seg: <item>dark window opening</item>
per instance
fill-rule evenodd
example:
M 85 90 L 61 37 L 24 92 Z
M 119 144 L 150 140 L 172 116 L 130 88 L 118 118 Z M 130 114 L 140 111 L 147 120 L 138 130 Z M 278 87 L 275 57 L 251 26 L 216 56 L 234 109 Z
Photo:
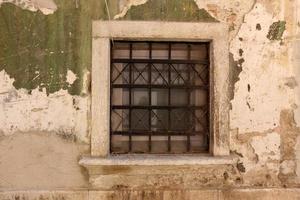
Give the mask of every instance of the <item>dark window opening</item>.
M 208 151 L 209 139 L 209 42 L 155 42 L 121 41 L 115 41 L 111 43 L 111 75 L 110 79 L 111 93 L 110 122 L 110 149 L 112 154 L 135 153 L 156 153 L 160 154 L 181 153 L 199 153 Z

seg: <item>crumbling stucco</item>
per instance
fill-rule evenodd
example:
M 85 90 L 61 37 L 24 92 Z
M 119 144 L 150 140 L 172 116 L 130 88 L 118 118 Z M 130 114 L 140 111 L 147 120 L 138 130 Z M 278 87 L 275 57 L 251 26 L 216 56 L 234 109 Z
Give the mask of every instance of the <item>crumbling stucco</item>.
M 66 82 L 70 84 L 71 85 L 74 83 L 77 78 L 76 74 L 75 74 L 70 70 L 68 70 L 67 73 L 66 78 Z
M 251 145 L 254 150 L 254 153 L 257 154 L 258 158 L 259 158 L 258 161 L 259 162 L 263 164 L 271 160 L 275 161 L 273 160 L 279 161 L 280 159 L 280 136 L 278 133 L 274 132 L 273 133 L 269 133 L 265 136 L 257 136 L 252 138 Z
M 194 1 L 198 7 L 201 12 L 206 15 L 212 17 L 207 17 L 207 19 L 203 18 L 204 21 L 210 21 L 214 19 L 220 21 L 227 23 L 231 26 L 232 36 L 236 34 L 243 20 L 244 15 L 251 10 L 255 1 L 253 0 L 242 1 L 238 0 L 230 1 L 202 0 L 193 0 L 184 2 L 186 1 L 180 2 L 175 8 L 167 7 L 168 8 L 167 12 L 173 12 L 178 13 L 189 12 L 189 9 L 186 8 L 188 2 Z M 120 8 L 121 12 L 114 16 L 115 19 L 119 19 L 124 17 L 131 9 L 150 2 L 147 0 L 122 0 L 120 4 Z M 180 20 L 187 20 L 187 15 L 183 14 L 180 18 Z M 153 10 L 153 12 L 162 12 L 159 10 Z M 146 11 L 144 11 L 145 15 L 149 13 Z M 138 8 L 142 11 L 143 13 L 143 8 Z M 157 19 L 161 17 L 157 15 Z M 153 4 L 152 7 L 156 7 Z
M 88 61 L 87 50 L 89 46 L 88 41 L 84 43 L 86 36 L 79 35 L 73 23 L 80 23 L 80 19 L 75 7 L 72 13 L 64 14 L 64 7 L 72 7 L 65 2 L 61 2 L 59 10 L 53 14 L 46 16 L 39 12 L 34 14 L 30 11 L 24 10 L 11 4 L 3 4 L 0 9 L 1 14 L 0 23 L 1 30 L 0 35 L 0 71 L 4 70 L 15 80 L 13 84 L 17 89 L 24 88 L 30 91 L 38 88 L 41 90 L 45 88 L 48 94 L 56 92 L 61 89 L 68 90 L 70 94 L 75 94 L 80 95 L 82 88 L 82 70 L 87 68 L 90 62 Z M 77 75 L 78 79 L 71 85 L 66 82 L 66 77 L 68 69 Z M 79 56 L 79 52 L 83 53 Z M 80 48 L 75 47 L 80 45 Z
M 113 17 L 114 19 L 118 19 L 124 17 L 128 11 L 132 6 L 136 6 L 144 4 L 149 0 L 123 0 L 121 1 L 120 2 L 120 10 L 122 11 Z
M 268 39 L 273 40 L 281 40 L 282 38 L 282 36 L 285 30 L 285 26 L 286 22 L 284 21 L 279 21 L 272 23 L 272 24 L 269 29 L 269 31 L 267 37 Z
M 150 0 L 146 1 L 129 1 L 127 5 L 119 15 L 115 16 L 115 18 L 119 18 L 123 15 L 122 19 L 131 20 L 146 20 L 177 21 L 192 21 L 213 22 L 217 22 L 217 20 L 210 15 L 205 9 L 199 9 L 196 4 L 193 0 L 174 0 L 170 1 L 170 0 L 165 1 L 155 0 Z M 133 4 L 138 6 L 132 6 Z M 130 7 L 130 9 L 127 8 Z
M 243 69 L 239 76 L 240 81 L 235 84 L 234 98 L 232 101 L 233 107 L 231 113 L 231 128 L 238 128 L 240 133 L 256 131 L 261 132 L 274 128 L 279 124 L 280 111 L 285 108 L 290 108 L 294 102 L 293 90 L 285 84 L 287 78 L 293 75 L 292 67 L 288 65 L 287 46 L 280 45 L 280 42 L 272 42 L 267 37 L 270 25 L 277 19 L 268 12 L 263 4 L 256 3 L 253 10 L 246 15 L 237 36 L 233 39 L 230 45 L 230 49 L 235 61 L 243 59 L 242 67 Z M 256 26 L 259 22 L 261 29 L 257 31 Z M 242 48 L 243 54 L 239 53 Z
M 35 12 L 39 10 L 45 15 L 52 14 L 57 10 L 57 6 L 53 0 L 0 0 L 0 8 L 2 3 L 11 3 L 23 9 L 24 9 Z
M 253 184 L 257 186 L 278 185 L 294 185 L 299 182 L 299 178 L 296 178 L 295 172 L 299 163 L 299 157 L 294 155 L 297 150 L 296 139 L 299 134 L 299 129 L 296 128 L 297 114 L 294 115 L 293 109 L 297 108 L 297 91 L 298 85 L 297 81 L 294 77 L 294 69 L 289 60 L 291 55 L 295 58 L 295 49 L 297 53 L 296 47 L 291 54 L 290 44 L 284 39 L 289 37 L 292 38 L 295 34 L 286 21 L 282 19 L 283 13 L 275 0 L 272 6 L 263 1 L 257 1 L 252 10 L 245 16 L 244 21 L 236 37 L 232 40 L 230 50 L 233 55 L 235 62 L 243 58 L 242 69 L 234 88 L 234 98 L 232 102 L 231 122 L 232 132 L 232 139 L 231 146 L 233 151 L 240 155 L 240 161 L 245 167 L 245 173 L 243 179 L 245 184 Z M 289 2 L 282 2 L 281 9 L 290 7 Z M 292 19 L 292 13 L 286 15 L 286 19 Z
M 197 4 L 199 8 L 200 9 L 204 9 L 211 15 L 218 20 L 229 24 L 230 26 L 231 35 L 230 38 L 233 38 L 237 33 L 244 19 L 245 14 L 246 14 L 252 9 L 255 2 L 254 0 L 241 0 L 243 1 L 237 0 L 226 1 L 204 0 L 194 0 Z
M 5 135 L 10 135 L 16 132 L 43 131 L 54 131 L 60 134 L 72 135 L 82 142 L 89 142 L 88 133 L 88 117 L 89 99 L 88 97 L 72 96 L 65 90 L 61 90 L 52 94 L 47 95 L 45 90 L 40 91 L 39 88 L 32 90 L 30 94 L 24 89 L 17 90 L 13 85 L 14 79 L 11 79 L 3 69 L 0 73 L 0 99 L 1 103 L 0 110 L 0 131 Z

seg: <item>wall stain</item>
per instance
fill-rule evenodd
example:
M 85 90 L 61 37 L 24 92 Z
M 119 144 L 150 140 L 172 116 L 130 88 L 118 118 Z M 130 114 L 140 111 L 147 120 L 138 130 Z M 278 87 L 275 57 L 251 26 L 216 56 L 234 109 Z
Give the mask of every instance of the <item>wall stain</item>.
M 240 80 L 239 75 L 241 73 L 242 69 L 242 65 L 244 61 L 244 59 L 242 58 L 237 61 L 234 60 L 233 55 L 231 52 L 229 55 L 229 68 L 230 66 L 229 75 L 229 99 L 232 100 L 234 99 L 234 95 L 235 83 L 239 81 Z
M 290 77 L 286 78 L 286 80 L 285 85 L 291 89 L 293 89 L 298 86 L 298 84 L 295 78 L 296 77 Z
M 296 156 L 295 147 L 297 142 L 297 138 L 299 135 L 299 128 L 297 128 L 294 115 L 294 111 L 290 109 L 285 109 L 280 112 L 280 132 L 279 130 L 280 136 L 280 153 L 281 157 L 280 160 L 282 164 L 285 161 L 296 160 Z M 292 184 L 294 179 L 296 176 L 295 169 L 291 170 L 295 173 L 291 173 L 287 174 L 283 173 L 283 169 L 280 169 L 280 171 L 278 175 L 279 180 L 283 183 L 287 183 Z
M 258 22 L 258 24 L 256 24 L 256 30 L 260 31 L 261 30 L 261 26 Z
M 122 19 L 129 20 L 149 20 L 172 21 L 187 21 L 192 22 L 190 21 L 213 22 L 219 22 L 214 18 L 204 9 L 199 9 L 196 3 L 192 0 L 148 0 L 146 3 L 141 5 L 132 7 L 126 14 Z
M 242 162 L 238 162 L 240 163 L 237 163 L 237 168 L 239 171 L 244 173 L 245 171 L 246 173 L 246 170 Z
M 39 11 L 33 12 L 23 9 L 10 3 L 3 3 L 0 8 L 0 71 L 4 70 L 15 80 L 13 84 L 16 89 L 25 88 L 31 93 L 31 90 L 38 88 L 42 91 L 44 87 L 48 94 L 64 89 L 73 95 L 80 95 L 83 87 L 83 71 L 91 69 L 91 38 L 92 20 L 108 18 L 103 1 L 91 0 L 78 0 L 76 5 L 74 1 L 64 0 L 55 0 L 58 8 L 54 14 L 50 15 L 45 15 Z M 67 83 L 66 77 L 68 69 L 74 72 L 78 78 L 71 85 Z M 116 8 L 110 5 L 112 12 L 117 12 Z
M 132 171 L 132 169 L 130 167 L 126 166 L 103 166 L 102 168 L 103 174 L 114 174 L 127 173 Z
M 274 22 L 269 28 L 269 31 L 267 37 L 270 40 L 281 40 L 282 38 L 282 36 L 286 28 L 286 26 L 285 28 L 286 22 L 284 21 L 276 21 L 278 22 Z
M 72 95 L 82 95 L 83 87 L 83 72 L 91 69 L 91 41 L 92 20 L 109 19 L 104 1 L 92 0 L 77 0 L 76 2 L 67 0 L 56 0 L 55 2 L 58 8 L 54 14 L 48 15 L 44 15 L 41 11 L 33 12 L 23 9 L 10 3 L 3 3 L 0 8 L 0 71 L 4 70 L 15 80 L 13 84 L 16 89 L 24 88 L 28 90 L 29 94 L 38 87 L 41 92 L 44 88 L 47 94 L 53 93 L 62 89 L 67 90 Z M 196 4 L 193 0 L 150 0 L 144 5 L 132 7 L 123 19 L 130 20 L 153 20 L 176 21 L 197 21 L 218 22 L 203 9 L 199 10 Z M 119 12 L 119 1 L 108 1 L 110 15 L 113 16 Z M 72 85 L 68 84 L 66 78 L 67 70 L 71 70 L 78 77 Z

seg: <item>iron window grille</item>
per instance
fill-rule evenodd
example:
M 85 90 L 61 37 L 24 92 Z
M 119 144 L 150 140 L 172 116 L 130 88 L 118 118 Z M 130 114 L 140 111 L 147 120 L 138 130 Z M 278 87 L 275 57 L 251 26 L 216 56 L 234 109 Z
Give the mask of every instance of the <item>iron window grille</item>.
M 158 153 L 162 154 L 179 153 L 195 153 L 208 152 L 209 146 L 209 50 L 209 42 L 155 42 L 133 41 L 115 41 L 111 43 L 111 59 L 110 82 L 111 91 L 110 104 L 110 150 L 113 154 L 136 153 Z

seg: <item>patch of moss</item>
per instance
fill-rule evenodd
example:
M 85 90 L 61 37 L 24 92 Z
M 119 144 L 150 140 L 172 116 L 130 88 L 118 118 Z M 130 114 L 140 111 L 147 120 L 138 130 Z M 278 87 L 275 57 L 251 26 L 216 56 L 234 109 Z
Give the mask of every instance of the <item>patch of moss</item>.
M 213 22 L 217 22 L 217 20 L 210 15 L 205 9 L 199 9 L 195 2 L 192 0 L 148 0 L 146 3 L 139 6 L 133 6 L 126 14 L 123 19 L 128 20 L 148 20 L 157 21 L 155 20 L 164 21 L 190 21 Z
M 276 22 L 275 22 L 270 26 L 269 31 L 267 37 L 270 40 L 281 40 L 282 38 L 283 32 L 284 34 L 286 22 L 284 21 L 278 21 Z

